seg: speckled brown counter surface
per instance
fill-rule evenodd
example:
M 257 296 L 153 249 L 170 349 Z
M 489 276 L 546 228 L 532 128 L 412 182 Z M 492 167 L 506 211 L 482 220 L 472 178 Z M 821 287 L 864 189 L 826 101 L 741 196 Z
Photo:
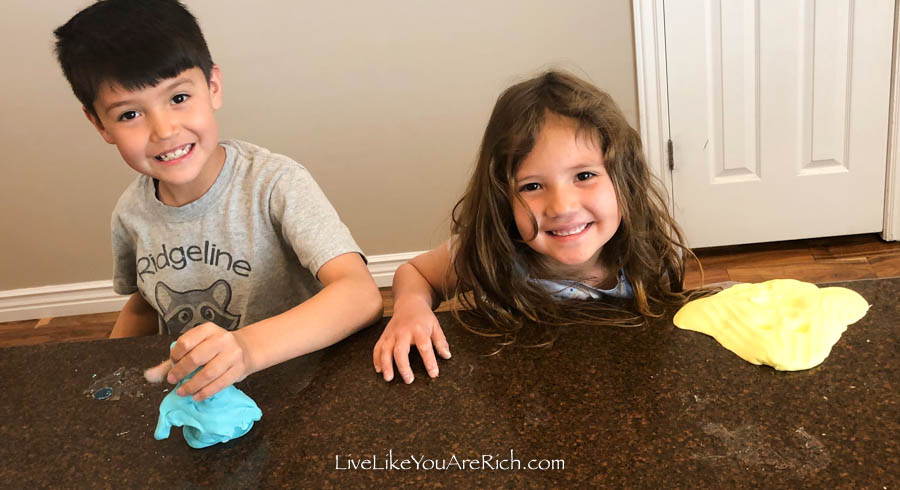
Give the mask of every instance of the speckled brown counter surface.
M 441 377 L 429 381 L 417 359 L 415 384 L 384 383 L 372 370 L 371 349 L 385 323 L 374 326 L 321 353 L 260 372 L 237 385 L 258 402 L 264 416 L 244 438 L 202 450 L 189 449 L 177 428 L 168 440 L 156 441 L 152 436 L 165 386 L 144 384 L 138 372 L 164 358 L 170 338 L 158 337 L 0 349 L 3 394 L 0 403 L 0 486 L 15 488 L 46 487 L 276 487 L 477 486 L 795 488 L 896 488 L 900 477 L 897 375 L 900 278 L 841 283 L 859 292 L 873 305 L 866 318 L 849 328 L 823 364 L 808 371 L 787 373 L 748 364 L 703 335 L 674 328 L 669 317 L 635 329 L 570 328 L 551 349 L 509 349 L 489 358 L 484 340 L 460 329 L 448 314 L 439 316 L 451 343 L 453 359 L 441 363 Z M 91 395 L 101 385 L 113 387 L 113 396 L 100 402 Z M 564 461 L 564 469 L 528 470 L 528 465 L 557 466 Z M 471 460 L 487 463 L 474 470 Z M 352 469 L 355 464 L 377 469 Z

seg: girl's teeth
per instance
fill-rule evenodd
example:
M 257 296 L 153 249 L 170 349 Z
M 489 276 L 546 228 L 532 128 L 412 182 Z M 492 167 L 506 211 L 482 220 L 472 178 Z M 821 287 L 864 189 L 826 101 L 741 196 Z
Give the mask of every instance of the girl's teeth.
M 166 153 L 156 158 L 162 161 L 168 161 L 179 158 L 183 156 L 189 152 L 193 145 L 194 144 L 190 144 L 183 147 L 172 152 Z
M 584 224 L 580 226 L 569 230 L 563 230 L 551 231 L 551 234 L 558 236 L 567 236 L 579 233 L 586 228 L 587 224 Z

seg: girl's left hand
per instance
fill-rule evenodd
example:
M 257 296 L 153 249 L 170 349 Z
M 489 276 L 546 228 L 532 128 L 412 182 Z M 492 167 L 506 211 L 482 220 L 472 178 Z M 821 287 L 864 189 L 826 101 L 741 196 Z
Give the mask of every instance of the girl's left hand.
M 202 401 L 234 383 L 242 380 L 250 373 L 247 350 L 236 333 L 224 329 L 212 323 L 206 323 L 195 327 L 180 336 L 170 352 L 170 358 L 173 365 L 167 376 L 167 381 L 174 385 L 201 366 L 201 370 L 177 390 L 178 396 L 193 396 L 194 401 Z

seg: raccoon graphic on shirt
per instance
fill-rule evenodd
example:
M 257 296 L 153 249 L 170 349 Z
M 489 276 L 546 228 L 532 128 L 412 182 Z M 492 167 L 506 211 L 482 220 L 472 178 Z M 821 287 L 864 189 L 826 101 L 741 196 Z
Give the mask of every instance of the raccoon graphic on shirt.
M 211 322 L 227 330 L 236 330 L 240 322 L 241 315 L 228 312 L 227 308 L 232 298 L 232 289 L 227 281 L 221 279 L 216 281 L 206 289 L 199 290 L 179 291 L 174 290 L 162 282 L 158 282 L 156 286 L 156 299 L 160 312 L 162 320 L 170 334 L 178 335 L 202 323 Z

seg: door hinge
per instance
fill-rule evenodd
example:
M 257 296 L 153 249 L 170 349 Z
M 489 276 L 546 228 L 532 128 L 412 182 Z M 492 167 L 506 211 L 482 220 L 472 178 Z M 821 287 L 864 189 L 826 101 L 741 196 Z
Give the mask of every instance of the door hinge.
M 667 144 L 667 153 L 668 167 L 670 171 L 674 171 L 673 143 L 671 139 L 668 139 Z

